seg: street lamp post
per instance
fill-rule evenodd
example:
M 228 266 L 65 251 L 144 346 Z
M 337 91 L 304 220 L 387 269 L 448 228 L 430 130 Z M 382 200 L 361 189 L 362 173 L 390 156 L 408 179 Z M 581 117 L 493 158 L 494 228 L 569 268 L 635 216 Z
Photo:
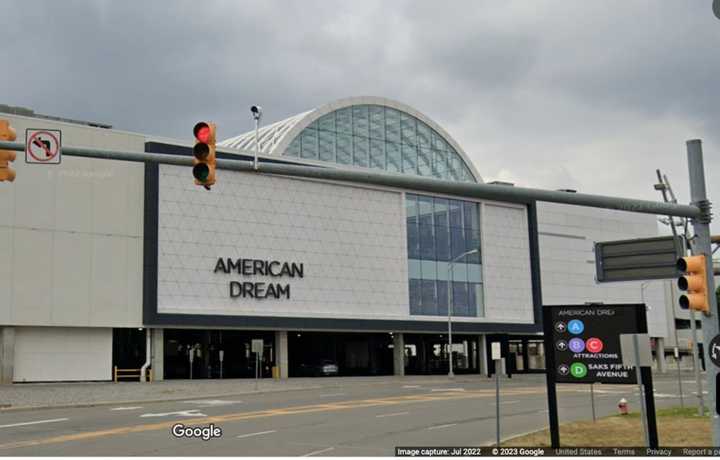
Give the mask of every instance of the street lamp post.
M 258 168 L 259 142 L 259 124 L 262 117 L 262 108 L 258 105 L 254 105 L 251 107 L 251 111 L 255 124 L 255 152 L 253 164 L 254 169 L 257 170 Z
M 454 263 L 463 258 L 471 254 L 478 253 L 479 249 L 476 248 L 463 253 L 451 260 L 448 265 L 448 343 L 448 359 L 449 367 L 448 378 L 454 378 L 452 359 L 452 319 L 453 297 L 452 293 L 453 289 L 452 278 Z

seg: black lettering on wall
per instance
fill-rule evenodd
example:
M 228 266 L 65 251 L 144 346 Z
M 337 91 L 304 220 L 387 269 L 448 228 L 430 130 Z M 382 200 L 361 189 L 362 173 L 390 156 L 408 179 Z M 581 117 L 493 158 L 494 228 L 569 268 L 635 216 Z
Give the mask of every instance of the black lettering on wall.
M 230 273 L 234 270 L 238 272 L 238 275 L 240 272 L 240 267 L 241 259 L 237 259 L 234 263 L 232 259 L 228 258 L 227 261 L 227 269 L 226 273 Z
M 230 298 L 234 298 L 242 296 L 243 291 L 242 290 L 242 284 L 239 282 L 235 281 L 231 281 L 229 284 L 230 294 Z
M 280 262 L 277 261 L 273 261 L 268 264 L 268 272 L 271 276 L 276 277 L 281 276 L 281 273 L 278 273 L 275 269 L 274 271 L 272 267 L 280 265 Z
M 265 283 L 259 282 L 254 284 L 256 298 L 266 298 L 267 296 L 265 289 Z
M 253 283 L 249 282 L 244 282 L 243 284 L 242 282 L 244 294 L 243 298 L 244 297 L 249 297 L 254 298 L 255 296 L 255 286 Z
M 253 261 L 253 265 L 254 271 L 253 269 L 253 274 L 259 274 L 264 276 L 266 275 L 265 270 L 265 266 L 266 262 L 261 260 L 255 260 Z
M 284 295 L 286 299 L 290 299 L 290 285 L 288 284 L 284 285 L 286 286 L 279 285 L 281 284 L 276 284 L 277 297 L 275 298 L 280 298 Z
M 298 264 L 293 262 L 292 265 L 292 275 L 290 276 L 294 277 L 296 276 L 302 278 L 303 276 L 303 271 L 304 267 L 302 263 Z
M 214 271 L 215 274 L 219 271 L 221 271 L 225 273 L 229 273 L 228 269 L 226 267 L 222 258 L 218 258 Z
M 252 274 L 252 259 L 243 259 L 242 262 L 242 274 L 243 276 L 247 276 Z

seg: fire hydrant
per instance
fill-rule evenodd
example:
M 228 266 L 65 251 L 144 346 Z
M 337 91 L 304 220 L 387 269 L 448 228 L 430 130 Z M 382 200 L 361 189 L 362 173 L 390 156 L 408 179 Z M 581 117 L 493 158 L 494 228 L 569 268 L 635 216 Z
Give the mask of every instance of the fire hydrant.
M 620 413 L 620 415 L 627 415 L 628 413 L 628 404 L 626 399 L 622 398 L 619 402 L 618 404 L 618 408 Z

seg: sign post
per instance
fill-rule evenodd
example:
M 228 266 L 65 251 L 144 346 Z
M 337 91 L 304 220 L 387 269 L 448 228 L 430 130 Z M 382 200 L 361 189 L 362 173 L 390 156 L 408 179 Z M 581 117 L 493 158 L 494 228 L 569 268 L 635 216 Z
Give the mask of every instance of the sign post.
M 602 383 L 617 384 L 642 384 L 641 401 L 643 409 L 643 418 L 647 420 L 646 444 L 650 447 L 657 447 L 658 443 L 654 407 L 651 372 L 649 367 L 644 366 L 642 359 L 634 374 L 626 362 L 627 357 L 621 352 L 621 334 L 636 335 L 647 331 L 645 304 L 618 305 L 586 304 L 587 305 L 545 306 L 543 318 L 545 334 L 546 366 L 548 385 L 548 398 L 552 447 L 559 448 L 559 423 L 557 419 L 557 403 L 555 387 L 556 383 L 586 384 Z M 591 399 L 594 407 L 594 390 L 591 385 Z
M 258 386 L 260 370 L 260 361 L 263 351 L 263 339 L 252 339 L 251 344 L 251 351 L 256 354 L 255 385 L 255 390 L 258 391 Z
M 499 376 L 502 356 L 501 351 L 501 342 L 492 342 L 491 347 L 491 356 L 495 364 L 495 372 L 496 394 L 496 446 L 500 447 L 500 391 Z
M 223 377 L 223 368 L 224 354 L 224 350 L 219 350 L 219 354 L 220 370 L 220 379 L 224 378 Z

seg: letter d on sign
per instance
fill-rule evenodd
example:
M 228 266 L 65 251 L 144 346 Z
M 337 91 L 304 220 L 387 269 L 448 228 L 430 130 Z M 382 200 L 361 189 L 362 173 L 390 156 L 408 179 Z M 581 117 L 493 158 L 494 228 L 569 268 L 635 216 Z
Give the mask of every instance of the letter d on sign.
M 236 281 L 231 281 L 229 284 L 230 293 L 230 297 L 233 298 L 238 297 L 242 295 L 242 285 L 240 282 Z

